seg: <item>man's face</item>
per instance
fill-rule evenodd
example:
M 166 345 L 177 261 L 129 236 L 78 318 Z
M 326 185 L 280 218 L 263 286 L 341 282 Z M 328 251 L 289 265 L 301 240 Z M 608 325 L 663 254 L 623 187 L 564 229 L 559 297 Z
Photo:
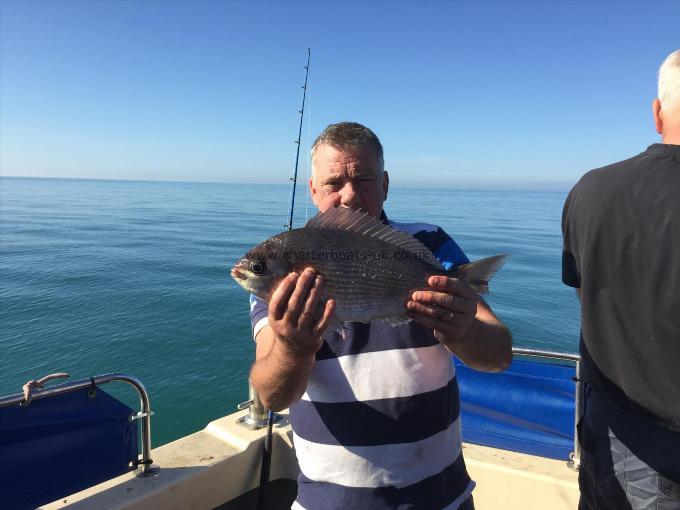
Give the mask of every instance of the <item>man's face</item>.
M 314 174 L 309 182 L 311 198 L 321 212 L 333 207 L 343 206 L 367 212 L 372 216 L 379 218 L 381 213 L 384 200 L 386 201 L 389 181 L 387 173 L 381 170 L 378 158 L 372 147 L 337 149 L 327 144 L 320 144 L 314 152 Z

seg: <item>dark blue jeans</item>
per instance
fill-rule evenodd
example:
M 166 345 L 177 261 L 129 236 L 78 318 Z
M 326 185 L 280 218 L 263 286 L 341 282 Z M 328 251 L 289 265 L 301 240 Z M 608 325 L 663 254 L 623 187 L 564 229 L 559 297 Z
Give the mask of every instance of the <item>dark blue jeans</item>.
M 579 475 L 580 496 L 579 510 L 680 510 L 680 434 L 630 414 L 602 398 L 591 388 L 587 386 L 584 415 L 579 426 L 579 436 L 582 447 L 581 465 Z

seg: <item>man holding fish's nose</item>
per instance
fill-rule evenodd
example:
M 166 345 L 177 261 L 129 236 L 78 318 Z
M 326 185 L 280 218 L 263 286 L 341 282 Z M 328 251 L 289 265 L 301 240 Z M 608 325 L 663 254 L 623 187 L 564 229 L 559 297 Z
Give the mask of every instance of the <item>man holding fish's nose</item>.
M 336 302 L 332 299 L 323 302 L 324 277 L 310 268 L 288 274 L 273 292 L 268 303 L 251 296 L 251 317 L 257 348 L 251 379 L 264 404 L 275 411 L 289 408 L 295 446 L 301 472 L 298 481 L 298 495 L 292 509 L 379 509 L 406 508 L 473 509 L 472 494 L 474 482 L 469 478 L 462 455 L 459 394 L 451 352 L 475 369 L 490 371 L 504 370 L 511 362 L 511 334 L 466 281 L 445 275 L 432 276 L 410 295 L 399 322 L 382 320 L 334 324 Z M 322 213 L 338 206 L 363 211 L 398 230 L 410 234 L 425 245 L 447 271 L 470 262 L 460 248 L 440 227 L 424 223 L 396 223 L 388 220 L 382 206 L 388 195 L 389 177 L 384 168 L 383 149 L 375 133 L 360 124 L 345 122 L 328 126 L 312 145 L 312 176 L 309 182 L 311 198 Z M 376 289 L 384 282 L 375 281 Z

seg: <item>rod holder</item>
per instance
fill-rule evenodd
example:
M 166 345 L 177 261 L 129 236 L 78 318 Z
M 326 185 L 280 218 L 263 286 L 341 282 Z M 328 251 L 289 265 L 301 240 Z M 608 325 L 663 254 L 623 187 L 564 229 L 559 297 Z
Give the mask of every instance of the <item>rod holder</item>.
M 238 419 L 236 423 L 251 430 L 258 430 L 268 426 L 268 421 L 269 411 L 263 404 L 249 379 L 249 400 L 237 405 L 238 410 L 248 409 L 248 414 Z M 275 424 L 282 420 L 282 416 L 273 412 L 273 423 Z

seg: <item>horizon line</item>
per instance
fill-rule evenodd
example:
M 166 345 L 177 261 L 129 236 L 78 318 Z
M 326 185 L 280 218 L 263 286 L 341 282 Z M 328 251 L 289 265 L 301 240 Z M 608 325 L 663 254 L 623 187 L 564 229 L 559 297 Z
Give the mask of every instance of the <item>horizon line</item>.
M 448 183 L 443 184 L 423 183 L 391 184 L 390 188 L 403 189 L 415 188 L 420 189 L 446 189 L 469 190 L 500 191 L 539 191 L 550 192 L 567 191 L 572 188 L 578 179 L 572 181 L 536 181 L 532 180 L 516 181 L 502 181 L 498 184 L 487 182 L 462 182 L 458 184 Z M 207 184 L 285 186 L 290 188 L 290 182 L 219 181 L 215 180 L 192 180 L 178 179 L 174 180 L 154 179 L 138 179 L 128 178 L 122 179 L 102 177 L 39 176 L 6 175 L 0 174 L 0 178 L 18 179 L 88 181 L 118 182 L 125 183 Z M 298 180 L 296 186 L 307 187 L 302 180 Z

